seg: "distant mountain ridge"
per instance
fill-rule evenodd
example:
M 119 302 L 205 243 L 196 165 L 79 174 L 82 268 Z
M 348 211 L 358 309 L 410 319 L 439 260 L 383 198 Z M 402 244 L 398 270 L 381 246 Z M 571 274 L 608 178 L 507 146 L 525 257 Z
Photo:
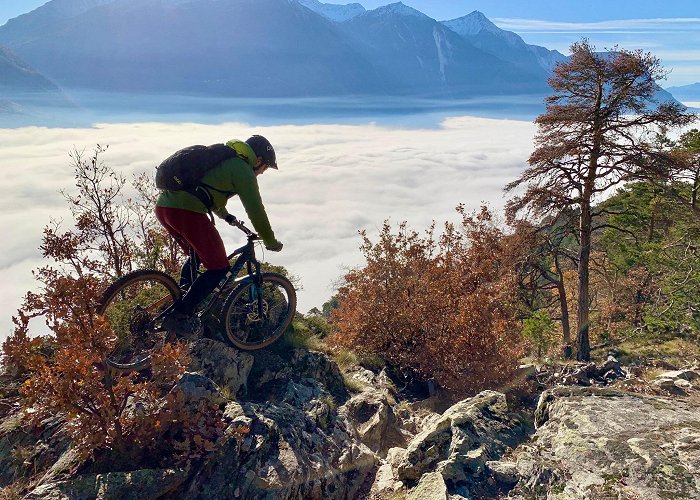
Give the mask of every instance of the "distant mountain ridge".
M 453 20 L 443 21 L 443 24 L 461 36 L 470 43 L 484 51 L 511 63 L 534 70 L 538 67 L 548 73 L 552 70 L 557 63 L 566 61 L 567 57 L 555 50 L 549 50 L 543 47 L 526 44 L 518 34 L 500 29 L 478 10 L 467 15 Z
M 23 61 L 13 52 L 5 48 L 0 46 L 0 89 L 5 93 L 50 92 L 57 92 L 59 89 L 55 84 L 42 75 L 37 72 Z
M 113 91 L 162 92 L 250 97 L 378 95 L 460 98 L 474 95 L 540 93 L 546 91 L 546 72 L 536 63 L 520 64 L 521 56 L 505 57 L 483 44 L 487 50 L 426 15 L 399 2 L 367 12 L 360 4 L 334 5 L 312 0 L 55 0 L 0 27 L 0 43 L 11 48 L 36 69 L 65 88 Z M 496 28 L 494 36 L 518 36 Z
M 673 94 L 677 98 L 683 101 L 700 101 L 700 82 L 696 83 L 682 86 L 675 86 L 666 88 L 666 90 Z
M 365 12 L 366 10 L 360 3 L 353 3 L 345 5 L 331 4 L 322 3 L 317 0 L 296 0 L 302 5 L 312 10 L 333 21 L 340 22 L 345 21 Z

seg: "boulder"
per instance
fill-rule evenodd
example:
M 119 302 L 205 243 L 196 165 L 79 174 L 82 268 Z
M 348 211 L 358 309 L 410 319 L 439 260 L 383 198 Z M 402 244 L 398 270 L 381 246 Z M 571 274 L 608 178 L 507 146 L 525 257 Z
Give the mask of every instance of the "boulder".
M 269 350 L 254 351 L 253 355 L 255 359 L 253 366 L 248 378 L 249 382 L 245 398 L 257 401 L 279 401 L 284 397 L 289 379 L 296 381 L 303 379 L 313 380 L 330 394 L 339 405 L 345 402 L 349 396 L 341 373 L 336 363 L 322 353 L 300 349 L 295 349 L 289 352 L 280 353 Z
M 486 466 L 491 478 L 495 481 L 506 486 L 513 486 L 518 482 L 519 478 L 517 464 L 513 462 L 497 461 L 487 461 Z
M 437 472 L 431 472 L 423 475 L 415 488 L 408 493 L 407 500 L 447 500 L 448 496 L 447 487 L 442 475 Z
M 394 412 L 390 397 L 386 392 L 364 391 L 350 399 L 340 410 L 354 425 L 360 439 L 367 447 L 381 456 L 385 456 L 389 448 L 406 445 L 406 438 L 400 431 L 400 422 Z
M 391 464 L 387 463 L 383 463 L 379 467 L 377 471 L 371 488 L 369 494 L 369 499 L 377 499 L 394 498 L 398 497 L 400 491 L 403 490 L 404 486 L 402 482 L 397 480 L 394 474 Z
M 214 381 L 224 393 L 228 393 L 228 399 L 233 399 L 247 383 L 248 377 L 252 368 L 254 359 L 252 355 L 237 350 L 215 340 L 202 338 L 194 342 L 190 347 L 191 360 L 188 370 L 192 372 L 198 372 Z
M 419 434 L 410 442 L 402 459 L 397 468 L 397 477 L 403 481 L 420 481 L 425 474 L 432 472 L 439 472 L 451 493 L 459 493 L 463 490 L 479 489 L 479 485 L 486 476 L 485 465 L 488 461 L 496 460 L 507 450 L 525 440 L 530 432 L 527 424 L 518 417 L 510 413 L 504 395 L 493 391 L 485 391 L 474 397 L 460 402 L 447 410 L 425 430 Z
M 560 387 L 544 392 L 537 409 L 537 430 L 531 441 L 517 449 L 511 458 L 517 465 L 519 481 L 511 495 L 517 498 L 546 497 L 552 499 L 577 498 L 700 498 L 700 407 L 692 401 L 649 396 L 605 388 Z
M 188 499 L 211 498 L 271 499 L 322 498 L 353 498 L 371 474 L 376 470 L 377 458 L 371 451 L 355 438 L 349 422 L 342 416 L 329 409 L 332 416 L 326 429 L 321 429 L 313 418 L 307 414 L 303 407 L 319 400 L 313 399 L 305 402 L 297 401 L 302 407 L 296 407 L 287 402 L 273 404 L 248 402 L 228 403 L 224 418 L 231 423 L 225 434 L 227 439 L 209 459 L 207 466 L 198 472 L 186 490 L 180 493 L 179 498 Z M 240 426 L 246 427 L 243 433 L 239 431 Z
M 181 390 L 186 404 L 198 404 L 201 400 L 205 400 L 213 406 L 219 406 L 228 400 L 222 394 L 218 386 L 210 379 L 202 374 L 186 372 L 181 376 L 176 385 L 175 390 Z
M 700 372 L 693 370 L 688 369 L 686 370 L 679 370 L 669 371 L 662 373 L 655 378 L 660 379 L 685 380 L 692 383 L 696 381 L 700 382 Z

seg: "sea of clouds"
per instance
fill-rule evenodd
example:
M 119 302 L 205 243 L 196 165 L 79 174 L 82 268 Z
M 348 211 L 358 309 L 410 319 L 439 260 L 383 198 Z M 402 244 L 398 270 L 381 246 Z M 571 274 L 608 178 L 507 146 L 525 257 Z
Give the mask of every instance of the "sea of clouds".
M 27 290 L 36 288 L 31 271 L 44 263 L 39 250 L 43 227 L 53 218 L 71 220 L 62 192 L 75 190 L 70 154 L 74 147 L 90 155 L 96 144 L 110 145 L 102 159 L 128 178 L 134 174 L 153 171 L 156 164 L 176 150 L 192 144 L 209 144 L 235 138 L 245 139 L 253 133 L 266 135 L 276 147 L 280 171 L 268 171 L 259 181 L 262 196 L 275 233 L 285 246 L 280 254 L 265 253 L 266 260 L 286 267 L 300 279 L 304 289 L 299 292 L 299 311 L 304 312 L 329 300 L 346 269 L 362 264 L 358 231 L 365 228 L 372 237 L 387 218 L 396 223 L 406 220 L 411 228 L 422 231 L 432 222 L 457 221 L 455 207 L 461 203 L 474 210 L 486 202 L 499 211 L 505 201 L 502 188 L 522 171 L 531 152 L 535 127 L 532 122 L 468 117 L 447 118 L 434 128 L 402 128 L 375 124 L 355 125 L 292 125 L 257 127 L 248 123 L 228 123 L 213 125 L 178 123 L 99 124 L 89 128 L 38 128 L 0 129 L 0 156 L 4 195 L 0 200 L 0 339 L 11 333 L 11 319 Z M 243 243 L 240 232 L 223 224 L 217 225 L 229 250 Z M 236 197 L 227 204 L 230 212 L 246 218 L 240 203 Z

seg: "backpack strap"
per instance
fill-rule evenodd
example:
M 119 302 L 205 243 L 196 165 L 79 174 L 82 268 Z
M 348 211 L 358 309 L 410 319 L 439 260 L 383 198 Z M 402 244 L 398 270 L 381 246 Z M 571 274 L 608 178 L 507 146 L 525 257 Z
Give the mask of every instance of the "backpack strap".
M 204 205 L 211 220 L 214 225 L 215 223 L 214 218 L 211 209 L 213 202 L 212 196 L 207 190 L 204 185 L 200 184 L 191 189 L 184 190 L 199 199 Z

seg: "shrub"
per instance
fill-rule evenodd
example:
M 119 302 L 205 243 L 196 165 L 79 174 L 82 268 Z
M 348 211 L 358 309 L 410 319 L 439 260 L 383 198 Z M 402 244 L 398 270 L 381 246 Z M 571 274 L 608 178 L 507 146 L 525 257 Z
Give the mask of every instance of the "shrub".
M 535 312 L 523 322 L 522 336 L 536 349 L 538 359 L 551 348 L 556 345 L 555 331 L 556 327 L 554 322 L 546 310 L 540 310 Z
M 516 314 L 518 304 L 515 271 L 517 245 L 496 226 L 489 211 L 484 206 L 479 214 L 468 215 L 459 207 L 463 222 L 459 228 L 446 223 L 444 233 L 437 239 L 432 226 L 423 237 L 401 224 L 395 234 L 386 221 L 375 244 L 363 233 L 362 251 L 367 264 L 347 273 L 337 296 L 338 307 L 330 313 L 334 330 L 328 341 L 337 349 L 351 349 L 363 354 L 378 354 L 388 363 L 409 369 L 423 379 L 432 379 L 442 386 L 462 392 L 497 387 L 510 378 L 521 354 L 520 327 Z
M 143 263 L 173 268 L 173 245 L 153 221 L 152 209 L 146 199 L 149 184 L 141 177 L 134 181 L 143 199 L 131 200 L 121 196 L 125 181 L 98 158 L 106 149 L 99 147 L 88 161 L 78 152 L 73 153 L 77 195 L 64 194 L 74 217 L 73 229 L 62 231 L 56 222 L 45 228 L 41 251 L 50 264 L 34 272 L 41 291 L 28 293 L 14 321 L 15 331 L 3 344 L 3 363 L 7 372 L 23 382 L 20 390 L 22 408 L 27 421 L 38 428 L 47 417 L 59 417 L 65 422 L 64 430 L 84 457 L 101 455 L 121 467 L 135 467 L 145 460 L 155 465 L 184 461 L 199 457 L 208 452 L 223 429 L 218 408 L 189 408 L 176 382 L 189 363 L 185 345 L 173 343 L 155 354 L 149 376 L 134 373 L 119 375 L 108 369 L 104 361 L 117 339 L 106 320 L 95 313 L 95 306 L 103 290 L 112 279 Z M 30 321 L 35 318 L 43 318 L 49 334 L 40 336 L 30 333 Z

